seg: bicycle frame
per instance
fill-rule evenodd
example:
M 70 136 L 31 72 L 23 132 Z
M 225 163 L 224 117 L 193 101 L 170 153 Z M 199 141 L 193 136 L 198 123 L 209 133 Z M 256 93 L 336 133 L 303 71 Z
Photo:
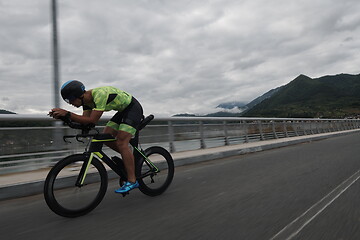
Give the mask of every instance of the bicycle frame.
M 108 134 L 99 134 L 97 135 L 89 135 L 93 136 L 89 149 L 89 150 L 84 153 L 86 160 L 81 168 L 80 173 L 78 177 L 75 185 L 79 187 L 83 186 L 85 179 L 92 161 L 95 156 L 102 160 L 106 164 L 123 179 L 127 179 L 126 170 L 121 167 L 108 157 L 102 150 L 103 144 L 107 142 L 113 142 L 117 140 Z M 143 150 L 138 148 L 139 138 L 138 131 L 134 138 L 130 142 L 134 150 L 133 151 L 134 158 L 136 163 L 140 158 L 144 158 L 147 165 L 157 173 L 160 171 L 146 156 Z M 150 174 L 146 174 L 142 176 L 137 176 L 138 178 L 142 178 L 147 176 Z

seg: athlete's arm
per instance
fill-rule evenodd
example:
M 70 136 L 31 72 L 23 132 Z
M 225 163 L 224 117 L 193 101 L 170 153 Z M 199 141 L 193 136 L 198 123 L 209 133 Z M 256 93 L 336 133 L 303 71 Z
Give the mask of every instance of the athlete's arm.
M 77 122 L 83 124 L 96 124 L 101 117 L 103 113 L 103 111 L 99 111 L 93 110 L 91 111 L 84 111 L 83 115 L 78 115 L 74 113 L 70 113 L 70 119 L 75 122 Z
M 92 110 L 84 110 L 82 116 L 90 117 Z
M 82 124 L 96 124 L 102 115 L 103 113 L 103 111 L 99 111 L 94 110 L 90 111 L 84 111 L 83 115 L 78 115 L 74 113 L 70 112 L 70 117 L 71 120 Z M 65 116 L 69 113 L 67 110 L 59 108 L 55 108 L 51 110 L 51 116 L 57 119 L 58 119 Z

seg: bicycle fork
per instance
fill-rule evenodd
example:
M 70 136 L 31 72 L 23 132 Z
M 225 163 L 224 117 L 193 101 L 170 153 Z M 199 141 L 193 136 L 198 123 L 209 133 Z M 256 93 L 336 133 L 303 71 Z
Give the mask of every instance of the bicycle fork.
M 86 159 L 83 164 L 81 168 L 80 172 L 76 181 L 75 186 L 80 187 L 82 187 L 84 185 L 85 179 L 89 169 L 91 163 L 95 154 L 96 155 L 98 156 L 99 153 L 97 152 L 91 152 L 89 156 L 89 154 L 85 154 L 85 159 Z

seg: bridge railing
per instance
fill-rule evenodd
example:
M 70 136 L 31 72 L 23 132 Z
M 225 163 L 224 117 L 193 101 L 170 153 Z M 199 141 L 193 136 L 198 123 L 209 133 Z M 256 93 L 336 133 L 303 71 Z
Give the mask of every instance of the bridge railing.
M 274 139 L 316 134 L 354 129 L 360 128 L 360 119 L 331 119 L 267 118 L 242 118 L 174 117 L 170 118 L 155 118 L 141 133 L 141 141 L 144 148 L 151 145 L 160 145 L 172 152 L 200 149 Z M 63 157 L 73 153 L 83 152 L 87 143 L 80 143 L 73 140 L 72 144 L 67 144 L 62 141 L 62 136 L 78 132 L 65 126 L 60 122 L 44 116 L 32 115 L 0 115 L 0 174 L 23 171 L 34 170 L 51 166 Z M 109 118 L 105 116 L 99 125 L 104 125 Z M 105 148 L 112 156 L 117 154 L 111 150 Z M 99 126 L 100 131 L 104 126 Z

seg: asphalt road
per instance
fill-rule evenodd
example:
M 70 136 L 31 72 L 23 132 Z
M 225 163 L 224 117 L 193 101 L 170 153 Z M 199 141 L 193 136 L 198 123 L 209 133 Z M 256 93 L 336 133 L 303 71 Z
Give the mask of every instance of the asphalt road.
M 352 134 L 319 141 L 197 164 L 177 168 L 174 181 L 165 194 L 157 197 L 148 197 L 135 190 L 126 199 L 112 192 L 118 186 L 115 181 L 111 182 L 105 199 L 93 212 L 80 218 L 70 219 L 60 217 L 52 213 L 47 207 L 42 195 L 4 201 L 0 202 L 0 239 L 47 239 L 107 239 L 251 239 L 308 239 L 345 240 L 360 239 L 360 210 L 358 206 L 360 194 L 360 173 L 360 134 Z

